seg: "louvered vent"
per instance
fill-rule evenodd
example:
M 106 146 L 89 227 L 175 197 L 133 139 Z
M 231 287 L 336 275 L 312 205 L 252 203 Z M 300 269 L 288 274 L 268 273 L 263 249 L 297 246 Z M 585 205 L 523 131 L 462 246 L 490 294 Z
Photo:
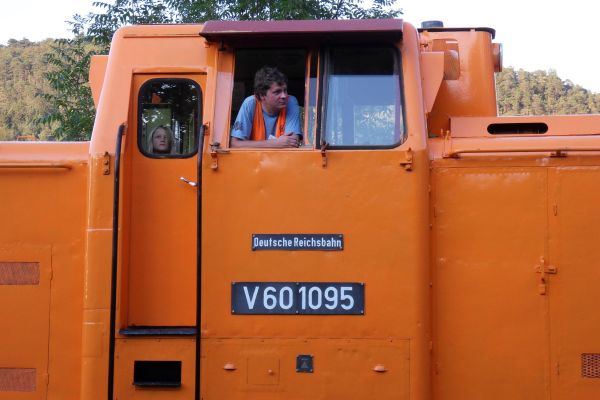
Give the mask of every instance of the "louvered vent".
M 582 377 L 587 378 L 600 378 L 600 353 L 584 353 L 581 355 L 582 363 L 582 367 L 581 369 Z

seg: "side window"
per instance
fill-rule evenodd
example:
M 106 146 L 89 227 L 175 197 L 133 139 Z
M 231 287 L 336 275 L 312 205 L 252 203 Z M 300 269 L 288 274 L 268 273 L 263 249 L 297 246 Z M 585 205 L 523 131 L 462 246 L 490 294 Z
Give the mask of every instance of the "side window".
M 326 70 L 325 107 L 323 138 L 331 147 L 356 147 L 371 148 L 392 147 L 400 144 L 404 135 L 403 112 L 402 112 L 398 53 L 393 47 L 339 47 L 328 50 L 325 66 Z
M 189 157 L 195 154 L 197 150 L 197 136 L 201 104 L 201 91 L 196 82 L 186 79 L 152 79 L 145 83 L 140 90 L 139 96 L 138 135 L 138 146 L 141 152 L 148 157 L 167 158 Z

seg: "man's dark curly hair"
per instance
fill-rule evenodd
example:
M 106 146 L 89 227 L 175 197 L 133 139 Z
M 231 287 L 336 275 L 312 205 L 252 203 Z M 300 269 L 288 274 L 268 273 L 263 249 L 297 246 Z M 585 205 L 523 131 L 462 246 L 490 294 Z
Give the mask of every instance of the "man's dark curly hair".
M 286 76 L 276 68 L 272 67 L 264 66 L 256 72 L 254 80 L 254 94 L 259 97 L 266 95 L 267 91 L 268 91 L 274 82 L 280 85 L 287 85 L 288 80 Z

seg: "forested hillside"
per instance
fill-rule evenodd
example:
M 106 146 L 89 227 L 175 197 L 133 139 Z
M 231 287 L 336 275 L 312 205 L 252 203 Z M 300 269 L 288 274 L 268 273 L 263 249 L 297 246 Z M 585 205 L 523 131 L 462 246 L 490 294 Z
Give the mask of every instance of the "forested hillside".
M 50 127 L 41 123 L 40 118 L 48 115 L 53 111 L 50 105 L 40 94 L 53 92 L 44 74 L 52 68 L 45 62 L 45 54 L 51 52 L 52 39 L 37 43 L 24 40 L 10 40 L 7 46 L 0 45 L 0 140 L 14 140 L 18 137 L 34 135 L 39 140 L 53 140 L 56 126 Z M 496 75 L 498 94 L 498 109 L 500 115 L 584 114 L 589 113 L 600 113 L 600 93 L 593 93 L 567 80 L 562 80 L 553 70 L 529 72 L 508 67 Z
M 496 75 L 498 109 L 499 115 L 539 115 L 600 113 L 600 93 L 595 94 L 567 80 L 561 80 L 554 70 L 529 72 L 520 69 L 506 68 Z
M 0 140 L 13 140 L 18 136 L 34 135 L 40 139 L 46 139 L 51 136 L 52 128 L 35 122 L 41 117 L 50 112 L 51 107 L 40 94 L 50 92 L 50 87 L 43 74 L 49 70 L 45 62 L 45 54 L 49 52 L 51 48 L 52 40 L 35 43 L 23 38 L 23 40 L 10 40 L 6 46 L 0 44 Z

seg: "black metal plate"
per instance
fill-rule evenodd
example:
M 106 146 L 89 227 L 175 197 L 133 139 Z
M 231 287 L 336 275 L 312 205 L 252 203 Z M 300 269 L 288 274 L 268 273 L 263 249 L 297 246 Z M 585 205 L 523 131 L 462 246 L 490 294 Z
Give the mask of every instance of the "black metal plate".
M 296 358 L 296 372 L 307 373 L 313 373 L 313 356 L 311 355 L 298 355 Z
M 232 286 L 232 314 L 249 314 L 312 315 L 364 315 L 364 283 L 316 282 L 234 282 Z
M 344 251 L 344 238 L 342 234 L 291 234 L 252 234 L 252 251 L 263 250 L 278 250 L 295 251 L 299 250 L 304 251 Z

